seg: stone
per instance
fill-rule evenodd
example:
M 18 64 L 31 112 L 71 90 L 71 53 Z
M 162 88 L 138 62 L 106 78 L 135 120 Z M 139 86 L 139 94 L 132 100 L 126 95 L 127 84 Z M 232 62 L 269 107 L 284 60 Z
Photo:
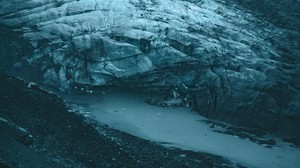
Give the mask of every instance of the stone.
M 5 119 L 0 117 L 0 127 L 1 133 L 5 134 L 12 137 L 13 138 L 23 144 L 27 146 L 31 145 L 33 142 L 33 137 L 28 131 Z

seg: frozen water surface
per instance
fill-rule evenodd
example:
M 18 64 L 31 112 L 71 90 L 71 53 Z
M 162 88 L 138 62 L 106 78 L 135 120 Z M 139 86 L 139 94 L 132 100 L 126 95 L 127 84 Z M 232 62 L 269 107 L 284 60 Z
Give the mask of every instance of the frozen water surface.
M 195 151 L 200 151 L 222 156 L 234 162 L 240 163 L 248 167 L 267 168 L 297 168 L 300 164 L 300 150 L 296 148 L 291 147 L 286 144 L 281 142 L 271 149 L 261 145 L 252 142 L 247 139 L 242 139 L 237 137 L 219 133 L 212 131 L 207 124 L 199 121 L 207 119 L 185 107 L 176 108 L 170 107 L 160 107 L 147 104 L 143 101 L 151 94 L 147 93 L 141 93 L 128 90 L 117 89 L 119 90 L 109 90 L 99 93 L 85 95 L 69 96 L 64 96 L 65 100 L 73 104 L 73 107 L 79 109 L 83 112 L 89 113 L 97 119 L 101 123 L 139 137 L 167 145 Z

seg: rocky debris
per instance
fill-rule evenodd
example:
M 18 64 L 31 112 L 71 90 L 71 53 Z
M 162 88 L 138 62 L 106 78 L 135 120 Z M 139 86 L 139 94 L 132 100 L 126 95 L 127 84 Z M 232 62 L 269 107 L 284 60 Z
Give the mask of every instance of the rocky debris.
M 175 88 L 170 91 L 168 91 L 168 95 L 167 93 L 163 98 L 159 97 L 149 97 L 145 102 L 151 105 L 153 105 L 165 107 L 175 107 L 188 106 L 192 105 L 192 99 L 191 101 L 192 95 L 191 97 L 193 89 L 189 88 L 184 84 L 183 83 L 179 83 Z
M 289 138 L 285 138 L 283 139 L 286 143 L 287 142 L 294 144 L 294 146 L 300 148 L 300 138 L 298 137 L 293 137 Z
M 9 166 L 5 163 L 3 163 L 0 159 L 0 167 L 3 168 L 9 168 L 11 166 Z
M 181 107 L 185 105 L 185 104 L 181 98 L 180 97 L 176 98 L 172 98 L 165 100 L 167 99 L 162 99 L 149 97 L 145 102 L 151 105 L 153 105 L 165 107 Z
M 203 122 L 211 126 L 209 127 L 212 128 L 217 128 L 215 127 L 220 128 L 224 128 L 228 127 L 228 124 L 225 124 L 221 122 L 213 120 L 202 120 L 198 122 Z
M 243 139 L 247 139 L 253 142 L 261 145 L 265 145 L 266 147 L 271 148 L 277 143 L 275 140 L 268 137 L 269 133 L 266 131 L 261 129 L 257 129 L 242 127 L 233 126 L 216 121 L 210 120 L 202 120 L 201 122 L 207 123 L 212 130 L 216 132 L 230 135 L 235 136 L 236 136 Z
M 162 146 L 130 135 L 99 124 L 98 122 L 91 119 L 86 119 L 81 115 L 69 110 L 61 99 L 55 95 L 42 89 L 36 89 L 28 88 L 28 83 L 7 75 L 0 71 L 0 115 L 6 119 L 1 119 L 0 154 L 0 164 L 7 167 L 27 167 L 38 168 L 43 167 L 47 168 L 60 167 L 68 168 L 99 167 L 198 167 L 202 165 L 206 167 L 215 167 L 219 168 L 228 167 L 236 167 L 238 166 L 221 157 L 203 153 L 182 150 L 175 148 L 165 148 Z M 15 131 L 16 125 L 19 125 L 32 134 L 34 141 L 30 146 L 26 146 L 12 137 L 20 133 Z M 2 125 L 12 127 L 3 132 Z M 12 126 L 11 122 L 17 124 Z M 22 135 L 26 132 L 21 131 Z M 185 157 L 180 156 L 185 155 Z
M 162 100 L 158 98 L 157 98 L 150 97 L 146 99 L 145 102 L 151 105 L 161 106 L 163 101 L 164 100 Z
M 181 96 L 174 90 L 173 90 L 170 95 L 168 95 L 163 98 L 149 97 L 149 98 L 145 100 L 145 102 L 151 105 L 166 107 L 177 107 L 188 106 L 186 98 Z
M 253 134 L 250 133 L 251 131 L 252 130 L 248 131 L 247 129 L 243 128 L 244 132 L 243 130 L 242 132 L 240 128 L 230 127 L 223 132 L 221 131 L 215 131 L 218 132 L 230 135 L 237 136 L 243 139 L 248 139 L 253 142 L 262 145 L 268 145 L 266 146 L 272 148 L 272 146 L 276 145 L 276 141 L 274 139 L 270 139 L 263 136 L 257 136 Z
M 276 145 L 276 141 L 273 139 L 268 139 L 266 140 L 259 140 L 258 143 L 261 144 L 270 145 L 268 146 Z
M 0 117 L 0 130 L 2 135 L 5 135 L 10 136 L 21 143 L 27 146 L 31 145 L 33 142 L 33 138 L 31 134 L 26 130 L 25 129 L 20 127 L 13 123 L 8 121 L 5 119 Z

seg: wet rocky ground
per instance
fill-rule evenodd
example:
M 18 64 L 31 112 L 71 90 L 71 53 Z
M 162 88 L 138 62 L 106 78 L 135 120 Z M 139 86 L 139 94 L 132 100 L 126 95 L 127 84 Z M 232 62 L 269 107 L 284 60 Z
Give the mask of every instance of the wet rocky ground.
M 276 140 L 272 138 L 268 137 L 268 133 L 267 132 L 262 130 L 263 129 L 254 129 L 242 127 L 232 126 L 227 125 L 229 124 L 225 124 L 217 121 L 207 120 L 202 120 L 199 122 L 203 122 L 209 124 L 210 127 L 213 131 L 229 135 L 236 136 L 243 139 L 248 139 L 253 142 L 258 144 L 263 145 L 269 148 L 272 148 L 275 144 L 276 146 Z
M 40 89 L 37 85 L 20 80 L 1 72 L 0 75 L 0 117 L 17 126 L 24 129 L 32 136 L 33 142 L 29 144 L 25 144 L 21 141 L 16 139 L 16 135 L 9 132 L 10 129 L 3 129 L 3 123 L 1 123 L 0 150 L 0 167 L 6 167 L 10 168 L 25 167 L 39 168 L 66 167 L 78 168 L 85 167 L 203 167 L 207 168 L 212 167 L 242 167 L 220 157 L 208 154 L 164 147 L 146 140 L 141 139 L 97 123 L 96 121 L 88 120 L 74 111 L 69 110 L 64 101 L 54 94 Z
M 275 145 L 276 145 L 278 140 L 290 143 L 290 146 L 296 147 L 300 148 L 300 139 L 296 137 L 292 138 L 280 138 L 275 139 L 270 136 L 272 134 L 266 130 L 265 131 L 262 127 L 261 129 L 255 128 L 250 128 L 235 126 L 230 125 L 219 121 L 209 120 L 202 120 L 198 122 L 203 122 L 208 124 L 213 131 L 229 135 L 236 136 L 243 139 L 248 139 L 253 142 L 258 144 L 263 145 L 269 148 L 271 148 Z

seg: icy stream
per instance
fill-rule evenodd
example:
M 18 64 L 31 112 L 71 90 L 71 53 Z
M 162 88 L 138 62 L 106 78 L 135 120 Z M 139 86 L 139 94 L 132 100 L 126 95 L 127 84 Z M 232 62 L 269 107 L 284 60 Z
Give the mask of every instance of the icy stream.
M 151 95 L 130 90 L 119 90 L 108 90 L 98 93 L 83 95 L 62 95 L 63 98 L 75 108 L 94 117 L 101 123 L 139 137 L 167 145 L 195 151 L 200 151 L 222 156 L 230 160 L 244 165 L 248 167 L 261 168 L 296 168 L 300 166 L 300 149 L 294 148 L 285 143 L 281 142 L 271 149 L 264 146 L 252 142 L 247 139 L 243 139 L 233 136 L 223 134 L 212 131 L 206 123 L 200 122 L 205 118 L 185 107 L 179 108 L 174 108 L 170 107 L 166 108 L 146 104 L 144 100 Z

